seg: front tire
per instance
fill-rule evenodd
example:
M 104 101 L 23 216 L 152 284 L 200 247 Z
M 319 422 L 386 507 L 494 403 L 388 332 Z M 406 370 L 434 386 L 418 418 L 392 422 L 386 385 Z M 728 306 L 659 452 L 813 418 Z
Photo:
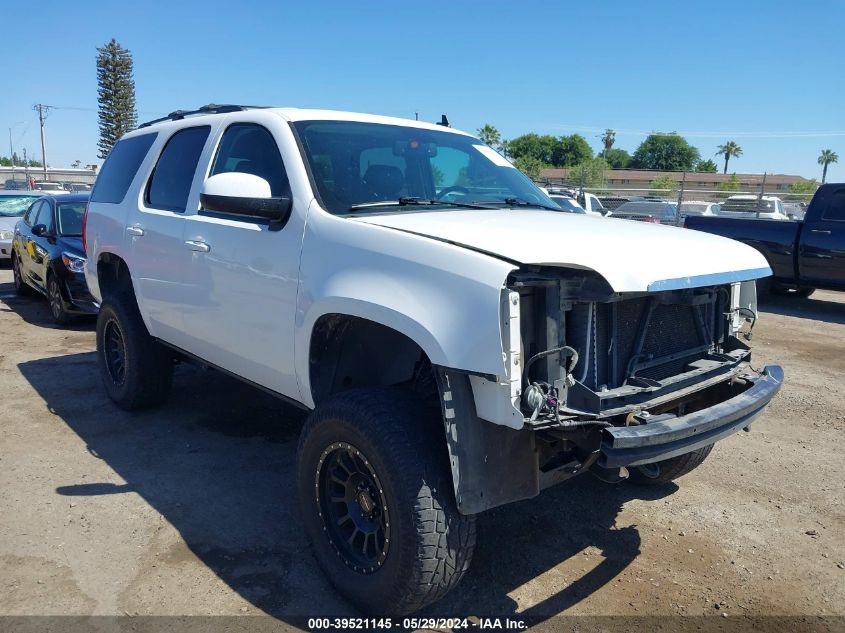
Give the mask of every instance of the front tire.
M 629 468 L 629 480 L 637 484 L 662 486 L 690 472 L 702 464 L 710 453 L 714 445 L 712 444 L 676 457 L 646 465 Z
M 54 274 L 49 274 L 47 282 L 47 296 L 51 314 L 54 322 L 58 325 L 62 326 L 68 323 L 70 317 L 65 308 L 65 303 L 58 280 Z
M 309 417 L 300 436 L 297 458 L 298 490 L 304 524 L 318 562 L 338 592 L 367 614 L 403 616 L 441 598 L 457 584 L 469 568 L 476 539 L 475 517 L 459 514 L 455 503 L 442 424 L 417 413 L 425 408 L 413 395 L 397 390 L 362 390 L 342 393 L 320 406 Z
M 172 355 L 149 334 L 133 298 L 124 292 L 108 297 L 100 309 L 97 322 L 96 336 L 98 363 L 102 380 L 108 395 L 118 406 L 126 410 L 149 408 L 160 404 L 167 398 L 172 383 L 173 361 Z

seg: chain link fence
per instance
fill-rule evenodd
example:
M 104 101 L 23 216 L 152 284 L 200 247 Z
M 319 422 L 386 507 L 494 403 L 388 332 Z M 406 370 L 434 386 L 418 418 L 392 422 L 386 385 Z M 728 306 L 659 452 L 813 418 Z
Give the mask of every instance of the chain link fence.
M 583 199 L 586 192 L 595 195 L 609 214 L 630 219 L 681 225 L 687 215 L 719 215 L 737 217 L 787 220 L 801 220 L 814 193 L 792 192 L 781 175 L 770 179 L 763 175 L 746 175 L 745 179 L 759 179 L 759 184 L 742 186 L 736 177 L 717 175 L 723 182 L 714 187 L 713 175 L 692 173 L 668 175 L 664 172 L 655 172 L 653 180 L 642 179 L 635 184 L 627 185 L 611 184 L 602 176 L 603 184 L 577 182 L 576 178 L 540 178 L 536 183 L 552 191 L 567 192 L 574 197 Z M 625 173 L 615 172 L 612 179 L 623 180 Z

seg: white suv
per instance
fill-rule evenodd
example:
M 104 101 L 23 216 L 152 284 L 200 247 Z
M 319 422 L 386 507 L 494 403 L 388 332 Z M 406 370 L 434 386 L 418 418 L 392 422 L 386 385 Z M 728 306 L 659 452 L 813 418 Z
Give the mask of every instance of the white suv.
M 756 371 L 737 328 L 754 311 L 753 280 L 771 273 L 760 253 L 743 244 L 700 232 L 561 213 L 548 197 L 504 158 L 472 136 L 443 126 L 383 117 L 327 111 L 210 106 L 143 125 L 117 142 L 97 178 L 85 219 L 86 278 L 101 304 L 96 337 L 101 378 L 110 397 L 126 410 L 162 404 L 169 390 L 174 362 L 192 361 L 215 367 L 311 411 L 299 441 L 297 467 L 302 519 L 318 560 L 340 592 L 368 613 L 406 614 L 446 594 L 471 564 L 477 512 L 536 495 L 546 487 L 587 471 L 604 480 L 664 484 L 700 465 L 716 441 L 748 426 L 779 389 L 783 373 L 777 365 Z

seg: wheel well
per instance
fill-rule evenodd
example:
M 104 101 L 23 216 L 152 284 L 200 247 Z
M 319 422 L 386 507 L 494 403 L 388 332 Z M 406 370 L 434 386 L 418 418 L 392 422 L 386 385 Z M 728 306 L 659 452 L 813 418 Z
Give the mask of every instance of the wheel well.
M 336 393 L 352 389 L 405 385 L 411 388 L 422 397 L 438 405 L 437 387 L 430 361 L 419 345 L 407 336 L 386 326 L 366 319 L 340 314 L 329 314 L 321 317 L 317 322 L 312 333 L 309 358 L 311 391 L 314 403 L 318 404 Z
M 119 290 L 127 288 L 131 288 L 131 279 L 128 267 L 123 259 L 115 255 L 108 253 L 104 253 L 99 258 L 97 268 L 97 274 L 101 297 L 104 299 L 109 295 Z

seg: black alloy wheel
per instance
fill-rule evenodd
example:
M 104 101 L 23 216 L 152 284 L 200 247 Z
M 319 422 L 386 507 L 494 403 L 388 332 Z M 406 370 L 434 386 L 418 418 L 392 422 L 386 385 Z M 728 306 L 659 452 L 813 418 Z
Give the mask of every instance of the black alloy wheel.
M 390 521 L 388 508 L 379 478 L 367 457 L 351 444 L 339 442 L 326 447 L 319 461 L 315 479 L 315 488 L 320 515 L 323 519 L 328 538 L 338 555 L 348 567 L 361 573 L 373 573 L 384 563 L 388 552 L 390 537 Z
M 65 308 L 64 299 L 62 295 L 59 283 L 55 275 L 51 274 L 48 276 L 47 289 L 48 300 L 52 317 L 57 324 L 64 325 L 68 320 L 68 316 Z
M 103 354 L 106 368 L 111 379 L 116 385 L 123 385 L 126 375 L 126 347 L 122 332 L 118 324 L 115 320 L 109 320 L 105 326 Z

